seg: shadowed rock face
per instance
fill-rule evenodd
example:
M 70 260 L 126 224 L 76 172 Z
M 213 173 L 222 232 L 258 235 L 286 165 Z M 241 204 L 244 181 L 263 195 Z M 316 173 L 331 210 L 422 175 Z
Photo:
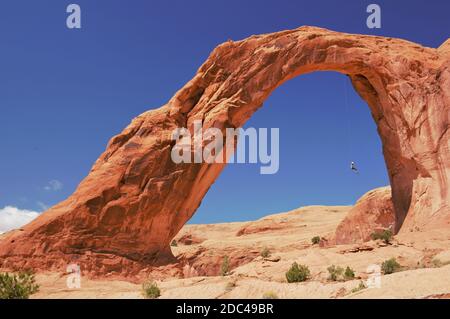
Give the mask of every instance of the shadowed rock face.
M 392 188 L 392 196 L 396 214 L 396 230 L 404 231 L 442 227 L 450 229 L 449 189 L 448 182 L 450 159 L 449 150 L 450 40 L 436 50 L 398 39 L 339 33 L 312 27 L 303 27 L 298 29 L 256 36 L 237 42 L 226 42 L 217 47 L 191 80 L 164 107 L 141 114 L 120 134 L 112 138 L 107 148 L 74 193 L 66 200 L 53 207 L 19 231 L 9 232 L 0 243 L 0 267 L 62 268 L 69 262 L 80 262 L 86 271 L 100 274 L 112 271 L 134 272 L 148 265 L 168 262 L 173 259 L 169 246 L 171 240 L 194 213 L 211 185 L 223 169 L 225 164 L 176 164 L 171 161 L 170 154 L 174 143 L 171 139 L 172 130 L 179 127 L 187 127 L 192 131 L 194 120 L 202 120 L 204 128 L 215 127 L 224 131 L 227 127 L 240 127 L 248 120 L 275 88 L 291 78 L 314 71 L 336 71 L 349 75 L 355 89 L 368 104 L 382 140 L 383 150 Z

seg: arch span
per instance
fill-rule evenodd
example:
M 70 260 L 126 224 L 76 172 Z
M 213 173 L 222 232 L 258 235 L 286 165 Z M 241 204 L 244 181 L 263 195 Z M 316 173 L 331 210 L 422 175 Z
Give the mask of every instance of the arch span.
M 439 228 L 450 230 L 450 219 L 448 178 L 450 165 L 448 128 L 449 124 L 450 78 L 449 64 L 450 42 L 446 41 L 439 49 L 427 48 L 405 40 L 371 36 L 346 34 L 313 27 L 302 27 L 294 30 L 255 36 L 236 42 L 229 41 L 218 46 L 190 81 L 164 106 L 140 115 L 120 134 L 112 138 L 106 150 L 96 162 L 89 174 L 68 199 L 53 207 L 19 231 L 9 232 L 0 243 L 0 263 L 3 267 L 30 266 L 35 268 L 64 267 L 67 260 L 80 260 L 86 262 L 86 271 L 107 272 L 125 268 L 129 271 L 150 263 L 167 262 L 172 256 L 169 247 L 170 241 L 195 212 L 202 199 L 223 168 L 225 164 L 175 164 L 169 159 L 173 144 L 171 133 L 177 127 L 192 127 L 193 121 L 202 120 L 204 128 L 213 127 L 223 129 L 242 126 L 263 103 L 273 90 L 291 78 L 314 71 L 336 71 L 349 75 L 355 89 L 368 104 L 380 136 L 391 185 L 397 221 L 396 231 Z

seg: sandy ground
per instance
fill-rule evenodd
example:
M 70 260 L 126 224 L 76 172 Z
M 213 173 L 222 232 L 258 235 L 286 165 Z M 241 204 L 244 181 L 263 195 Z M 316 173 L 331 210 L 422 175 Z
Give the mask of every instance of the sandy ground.
M 264 294 L 270 292 L 281 298 L 419 298 L 448 297 L 450 293 L 450 239 L 439 233 L 416 233 L 396 237 L 389 246 L 379 242 L 370 242 L 360 245 L 352 245 L 323 247 L 311 244 L 311 237 L 318 236 L 330 238 L 339 222 L 344 218 L 349 208 L 345 206 L 310 206 L 279 214 L 268 216 L 255 222 L 206 225 L 186 225 L 176 239 L 188 235 L 205 241 L 197 244 L 185 245 L 180 243 L 172 249 L 175 255 L 189 257 L 194 265 L 203 263 L 207 267 L 211 257 L 221 258 L 230 252 L 240 251 L 243 255 L 257 252 L 255 257 L 233 269 L 230 275 L 196 276 L 188 278 L 176 278 L 170 277 L 157 280 L 163 298 L 262 298 Z M 115 280 L 91 280 L 82 276 L 80 289 L 69 289 L 66 284 L 67 276 L 55 273 L 41 273 L 36 276 L 41 290 L 32 298 L 142 298 L 141 284 Z M 311 272 L 311 279 L 303 283 L 286 283 L 285 274 L 293 262 L 307 265 Z M 331 264 L 344 267 L 349 266 L 355 270 L 357 279 L 343 282 L 329 282 L 327 269 Z M 367 267 L 373 267 L 392 257 L 396 258 L 403 268 L 394 274 L 377 276 L 369 271 Z M 370 276 L 372 282 L 376 282 L 376 278 L 380 278 L 379 287 L 364 289 L 352 292 L 362 281 L 367 284 Z M 270 258 L 262 258 L 258 253 L 267 247 L 271 253 Z M 441 263 L 432 262 L 438 259 Z

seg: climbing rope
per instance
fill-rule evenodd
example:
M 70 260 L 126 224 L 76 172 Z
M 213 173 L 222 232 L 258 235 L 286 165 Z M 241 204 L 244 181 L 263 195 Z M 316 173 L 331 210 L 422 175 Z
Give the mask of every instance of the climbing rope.
M 351 112 L 349 103 L 348 82 L 349 80 L 350 82 L 350 78 L 347 74 L 347 78 L 344 83 L 344 87 L 345 103 L 347 122 L 347 156 L 348 160 L 350 163 L 350 168 L 353 172 L 358 173 L 358 170 L 356 165 L 352 158 L 352 145 L 351 124 Z

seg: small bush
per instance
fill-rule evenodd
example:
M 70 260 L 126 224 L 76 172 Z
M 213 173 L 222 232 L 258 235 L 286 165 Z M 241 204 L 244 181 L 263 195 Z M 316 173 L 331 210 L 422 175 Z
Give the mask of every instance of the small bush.
M 381 268 L 384 274 L 391 274 L 399 270 L 401 266 L 400 265 L 396 260 L 395 258 L 392 258 L 383 262 Z
M 220 274 L 223 276 L 227 276 L 228 275 L 230 270 L 229 257 L 227 256 L 225 256 L 222 263 L 221 268 Z
M 319 244 L 321 240 L 321 237 L 317 236 L 316 236 L 312 238 L 311 241 L 313 245 Z
M 268 291 L 263 294 L 263 299 L 279 299 L 279 298 L 276 293 L 272 291 Z
M 355 278 L 355 273 L 353 269 L 352 269 L 348 266 L 347 266 L 344 273 L 344 279 L 347 280 L 351 280 Z
M 22 272 L 17 274 L 0 273 L 0 299 L 28 299 L 30 295 L 36 293 L 39 289 L 39 285 L 36 284 L 34 274 L 30 272 Z
M 329 273 L 329 280 L 334 281 L 335 281 L 339 280 L 344 272 L 344 270 L 342 267 L 333 265 L 327 268 L 327 269 Z
M 261 256 L 264 258 L 266 258 L 270 257 L 271 253 L 269 249 L 266 246 L 261 252 Z
M 329 278 L 327 278 L 331 281 L 340 281 L 351 280 L 355 278 L 355 274 L 353 269 L 348 266 L 345 269 L 339 266 L 331 265 L 333 266 L 328 267 L 327 269 L 329 273 Z
M 178 245 L 176 240 L 174 240 L 176 239 L 172 240 L 171 245 L 173 247 L 177 247 Z
M 371 234 L 371 238 L 374 240 L 382 240 L 387 244 L 389 244 L 391 242 L 393 235 L 392 231 L 388 229 L 382 231 L 373 233 Z
M 288 283 L 298 282 L 302 282 L 305 281 L 310 278 L 310 271 L 308 267 L 304 265 L 299 265 L 295 262 L 294 262 L 291 267 L 286 273 L 286 278 Z
M 363 281 L 360 281 L 359 285 L 351 290 L 352 293 L 355 293 L 362 290 L 366 289 L 367 287 Z
M 148 281 L 150 282 L 145 282 L 143 285 L 143 289 L 144 297 L 147 299 L 157 299 L 161 294 L 160 290 L 156 283 L 152 281 Z

